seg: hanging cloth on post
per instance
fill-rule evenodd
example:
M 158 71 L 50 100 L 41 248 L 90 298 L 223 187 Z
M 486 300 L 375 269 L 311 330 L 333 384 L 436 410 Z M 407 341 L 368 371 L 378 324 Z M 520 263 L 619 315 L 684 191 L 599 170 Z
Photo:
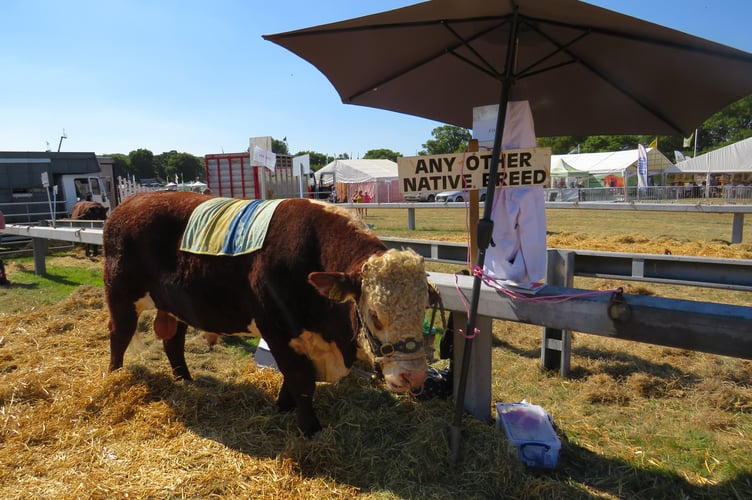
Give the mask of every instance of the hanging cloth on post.
M 522 283 L 538 282 L 545 278 L 547 250 L 546 243 L 546 221 L 544 192 L 541 186 L 531 187 L 501 187 L 495 191 L 492 219 L 494 223 L 492 237 L 492 245 L 487 249 L 484 265 L 484 272 L 494 278 Z M 537 147 L 532 113 L 528 101 L 514 101 L 508 103 L 501 150 L 528 148 Z

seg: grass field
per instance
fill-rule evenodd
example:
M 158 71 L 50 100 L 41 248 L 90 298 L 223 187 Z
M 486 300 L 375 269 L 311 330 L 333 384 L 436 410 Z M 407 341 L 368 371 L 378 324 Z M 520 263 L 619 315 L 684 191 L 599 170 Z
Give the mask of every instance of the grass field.
M 752 363 L 748 361 L 574 333 L 571 377 L 567 379 L 539 370 L 540 328 L 496 320 L 493 327 L 493 401 L 531 401 L 552 413 L 563 445 L 556 470 L 532 471 L 521 466 L 492 425 L 467 417 L 463 422 L 460 463 L 448 463 L 448 431 L 454 414 L 451 400 L 418 401 L 391 394 L 369 380 L 352 375 L 336 385 L 320 385 L 314 405 L 326 429 L 312 441 L 298 435 L 293 415 L 277 414 L 272 405 L 282 380 L 277 372 L 258 369 L 244 347 L 226 343 L 210 349 L 195 330 L 187 341 L 187 360 L 197 380 L 191 384 L 173 382 L 165 356 L 146 319 L 139 323 L 145 339 L 139 351 L 128 353 L 126 369 L 108 376 L 107 314 L 103 301 L 100 260 L 89 260 L 77 252 L 48 259 L 49 278 L 32 274 L 29 259 L 8 261 L 9 288 L 0 288 L 0 498 L 354 498 L 384 499 L 413 498 L 670 498 L 752 498 Z M 657 214 L 561 210 L 548 213 L 548 246 L 662 254 L 667 247 L 675 255 L 709 255 L 751 259 L 750 227 L 742 244 L 729 245 L 731 217 L 692 215 L 693 221 Z M 463 214 L 461 210 L 418 210 L 418 231 L 408 234 L 405 211 L 369 209 L 367 220 L 383 236 L 464 241 Z M 707 301 L 707 291 L 686 287 L 663 287 L 585 280 L 575 284 L 584 288 L 632 287 L 631 291 Z M 723 293 L 719 300 L 752 306 L 749 293 Z

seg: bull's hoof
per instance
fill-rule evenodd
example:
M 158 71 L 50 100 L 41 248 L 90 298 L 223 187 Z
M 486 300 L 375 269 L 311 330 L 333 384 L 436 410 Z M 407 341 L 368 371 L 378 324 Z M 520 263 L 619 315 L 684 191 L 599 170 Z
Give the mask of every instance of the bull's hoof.
M 281 398 L 277 400 L 276 405 L 280 413 L 288 413 L 295 410 L 296 406 L 293 400 L 284 400 Z
M 187 369 L 188 368 L 183 367 L 179 367 L 174 369 L 173 370 L 173 375 L 177 381 L 178 380 L 191 381 L 193 380 L 190 374 Z
M 322 431 L 322 427 L 317 418 L 314 422 L 305 426 L 299 425 L 300 430 L 306 438 L 312 438 L 318 435 Z

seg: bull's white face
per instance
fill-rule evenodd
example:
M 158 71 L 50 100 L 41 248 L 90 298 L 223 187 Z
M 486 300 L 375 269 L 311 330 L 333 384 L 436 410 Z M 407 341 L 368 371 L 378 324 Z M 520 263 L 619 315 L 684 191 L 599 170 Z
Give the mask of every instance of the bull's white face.
M 389 389 L 396 392 L 414 391 L 419 393 L 425 380 L 427 367 L 425 351 L 423 347 L 423 322 L 428 300 L 428 287 L 423 258 L 411 250 L 390 250 L 381 255 L 371 257 L 363 266 L 361 292 L 358 307 L 365 325 L 382 345 L 397 346 L 397 350 L 391 355 L 384 355 L 382 351 L 374 353 L 374 357 L 381 365 L 385 381 Z M 417 349 L 413 349 L 418 342 Z

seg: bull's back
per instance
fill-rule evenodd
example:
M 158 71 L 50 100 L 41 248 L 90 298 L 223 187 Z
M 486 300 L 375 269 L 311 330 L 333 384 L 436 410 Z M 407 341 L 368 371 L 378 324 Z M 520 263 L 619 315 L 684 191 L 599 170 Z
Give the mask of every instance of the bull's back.
M 154 192 L 134 195 L 128 198 L 113 211 L 104 226 L 103 241 L 106 255 L 118 255 L 127 250 L 134 250 L 157 247 L 170 243 L 180 237 L 194 208 L 208 198 L 196 193 L 172 192 Z M 168 251 L 170 247 L 163 248 L 162 252 Z

